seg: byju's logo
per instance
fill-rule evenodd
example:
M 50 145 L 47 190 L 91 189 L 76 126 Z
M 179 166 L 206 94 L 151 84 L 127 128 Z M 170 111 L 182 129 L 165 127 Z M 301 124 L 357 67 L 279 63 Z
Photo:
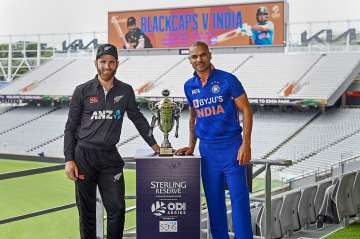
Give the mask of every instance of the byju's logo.
M 192 101 L 194 109 L 199 108 L 205 106 L 212 105 L 216 104 L 221 103 L 224 101 L 223 98 L 223 96 L 219 95 L 221 96 L 216 96 L 205 98 L 195 99 Z M 219 89 L 221 88 L 217 88 L 215 85 L 215 91 L 221 90 Z
M 156 216 L 161 216 L 165 214 L 166 210 L 166 208 L 165 203 L 164 203 L 160 201 L 157 201 L 151 205 L 151 209 L 152 213 Z
M 121 110 L 115 110 L 117 111 L 109 110 L 100 110 L 98 111 L 94 111 L 91 117 L 91 120 L 111 120 L 115 119 L 116 120 L 120 120 L 121 118 Z

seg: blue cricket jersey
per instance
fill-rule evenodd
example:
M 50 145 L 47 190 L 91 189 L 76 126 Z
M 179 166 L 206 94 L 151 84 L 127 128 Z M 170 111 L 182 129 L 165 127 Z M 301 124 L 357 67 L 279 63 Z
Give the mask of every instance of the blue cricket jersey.
M 234 101 L 234 99 L 245 93 L 244 89 L 239 80 L 232 74 L 221 70 L 213 69 L 210 74 L 206 84 L 203 88 L 200 78 L 195 72 L 193 77 L 186 81 L 184 85 L 184 91 L 189 104 L 196 111 L 196 119 L 195 132 L 197 137 L 204 142 L 220 142 L 232 139 L 242 139 L 241 134 L 242 130 L 239 119 L 239 113 Z
M 270 21 L 268 21 L 262 25 L 268 27 L 269 30 L 267 31 L 257 31 L 252 29 L 253 39 L 256 45 L 272 45 L 273 43 L 274 26 L 272 22 Z

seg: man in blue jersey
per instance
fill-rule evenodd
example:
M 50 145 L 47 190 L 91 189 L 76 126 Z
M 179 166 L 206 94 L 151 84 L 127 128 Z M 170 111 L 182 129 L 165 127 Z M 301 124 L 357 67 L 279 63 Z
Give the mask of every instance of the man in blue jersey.
M 273 43 L 274 28 L 274 24 L 269 19 L 269 13 L 267 8 L 263 6 L 257 9 L 256 16 L 257 24 L 251 27 L 252 36 L 251 40 L 252 44 L 259 45 L 272 45 Z
M 226 180 L 230 193 L 232 209 L 232 216 L 235 234 L 237 239 L 248 239 L 252 238 L 251 220 L 249 204 L 249 194 L 246 179 L 246 170 L 245 165 L 251 160 L 251 146 L 252 112 L 245 92 L 239 80 L 232 74 L 215 68 L 211 63 L 211 54 L 206 43 L 202 42 L 195 42 L 189 48 L 189 58 L 190 62 L 195 71 L 193 77 L 186 81 L 184 89 L 189 105 L 190 113 L 189 124 L 190 134 L 188 147 L 180 148 L 175 152 L 179 155 L 188 155 L 193 154 L 197 139 L 200 139 L 199 149 L 201 155 L 202 179 L 210 217 L 211 232 L 214 239 L 229 239 L 225 199 L 224 184 Z M 243 130 L 240 124 L 239 115 L 240 110 L 243 115 Z

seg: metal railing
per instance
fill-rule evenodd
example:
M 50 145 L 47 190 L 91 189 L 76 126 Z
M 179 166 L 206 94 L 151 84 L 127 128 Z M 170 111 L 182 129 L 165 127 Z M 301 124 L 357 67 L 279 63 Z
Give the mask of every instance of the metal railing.
M 290 183 L 294 181 L 296 181 L 309 176 L 314 175 L 315 177 L 319 175 L 330 174 L 334 171 L 335 168 L 340 168 L 343 172 L 344 165 L 352 162 L 360 160 L 360 155 L 356 155 L 345 159 L 339 162 L 334 163 L 329 165 L 329 166 L 322 170 L 318 168 L 318 169 L 307 172 L 289 179 L 288 180 L 287 182 Z
M 253 199 L 257 201 L 265 203 L 265 239 L 271 238 L 271 191 L 271 166 L 290 166 L 293 162 L 290 160 L 261 160 L 255 159 L 251 161 L 251 164 L 256 165 L 264 165 L 252 175 L 254 179 L 256 177 L 264 171 L 265 171 L 265 198 L 259 198 Z M 69 204 L 30 213 L 0 220 L 0 225 L 22 220 L 55 212 L 64 210 L 70 208 L 77 206 L 75 203 L 69 203 Z M 52 166 L 35 169 L 26 170 L 17 172 L 7 173 L 0 174 L 0 180 L 21 177 L 50 172 L 64 169 L 64 164 Z M 97 226 L 97 238 L 100 239 L 104 238 L 104 211 L 100 195 L 98 192 L 97 197 L 97 219 L 98 217 L 96 228 Z M 132 238 L 136 237 L 136 233 L 132 232 L 124 233 L 124 238 Z M 125 163 L 135 163 L 135 158 L 124 158 Z M 136 199 L 136 195 L 128 195 L 124 197 L 127 200 L 132 199 Z M 126 209 L 126 213 L 134 211 L 137 207 L 133 206 Z M 210 235 L 210 227 L 206 227 L 207 235 L 211 236 Z
M 271 237 L 271 222 L 272 218 L 271 207 L 271 166 L 288 166 L 292 165 L 292 161 L 290 160 L 270 160 L 264 159 L 266 160 L 252 160 L 251 163 L 255 165 L 264 165 L 264 166 L 254 173 L 255 177 L 261 173 L 263 171 L 265 171 L 265 197 L 264 201 L 265 205 L 264 210 L 265 208 L 265 239 L 270 239 Z
M 288 166 L 292 165 L 292 160 L 269 160 L 255 159 L 250 161 L 252 165 L 264 165 L 259 169 L 253 173 L 253 179 L 259 175 L 265 170 L 265 199 L 258 198 L 254 200 L 265 203 L 265 209 L 264 213 L 265 217 L 265 239 L 271 239 L 271 217 L 272 219 L 271 210 L 271 177 L 272 179 L 271 172 L 271 166 Z M 130 232 L 132 233 L 124 233 L 124 238 L 132 238 L 136 237 L 136 233 Z M 209 220 L 207 220 L 207 239 L 211 239 L 210 227 Z M 135 159 L 129 159 L 124 162 L 131 163 L 136 163 Z M 96 226 L 103 227 L 103 221 L 100 221 Z M 98 213 L 99 217 L 103 212 L 103 208 L 100 208 Z M 102 239 L 105 237 L 98 237 L 98 239 Z M 136 210 L 136 207 L 133 207 L 132 210 Z M 130 199 L 135 199 L 135 196 Z M 96 201 L 101 201 L 101 198 Z M 102 228 L 98 230 L 103 230 Z

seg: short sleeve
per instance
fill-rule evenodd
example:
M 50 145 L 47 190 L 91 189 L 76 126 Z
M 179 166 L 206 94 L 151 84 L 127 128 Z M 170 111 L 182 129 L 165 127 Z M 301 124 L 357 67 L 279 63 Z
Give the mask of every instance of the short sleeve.
M 186 82 L 184 85 L 184 92 L 188 103 L 190 107 L 193 107 L 192 101 L 190 97 L 190 93 L 189 91 L 190 89 L 188 88 Z
M 233 76 L 229 77 L 229 85 L 230 93 L 233 98 L 236 98 L 244 94 L 245 92 L 245 91 L 240 81 L 236 77 L 232 75 Z
M 273 22 L 269 21 L 266 23 L 267 28 L 268 26 L 269 31 L 274 31 L 274 26 Z

